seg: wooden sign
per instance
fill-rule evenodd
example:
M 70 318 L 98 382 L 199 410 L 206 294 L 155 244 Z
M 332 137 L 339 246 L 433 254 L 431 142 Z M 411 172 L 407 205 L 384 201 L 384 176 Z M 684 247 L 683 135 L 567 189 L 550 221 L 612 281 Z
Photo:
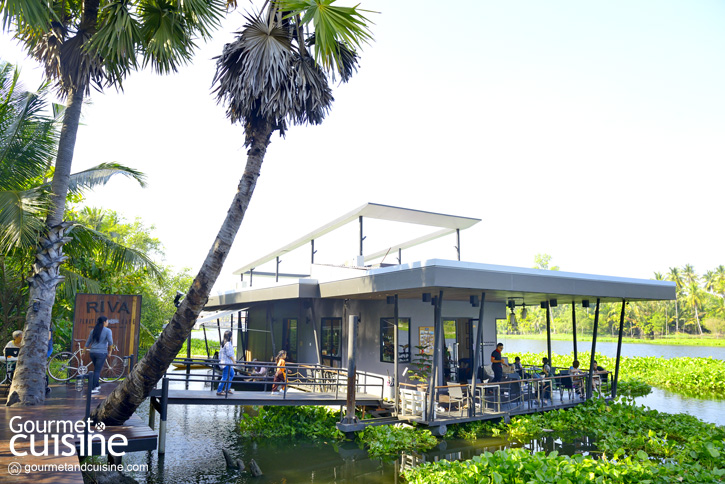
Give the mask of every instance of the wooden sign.
M 142 299 L 141 295 L 81 294 L 77 294 L 75 304 L 73 334 L 74 341 L 72 351 L 77 349 L 76 339 L 81 339 L 83 348 L 87 339 L 95 325 L 99 316 L 106 316 L 113 336 L 113 342 L 118 348 L 117 355 L 122 357 L 130 355 L 138 355 L 141 303 Z

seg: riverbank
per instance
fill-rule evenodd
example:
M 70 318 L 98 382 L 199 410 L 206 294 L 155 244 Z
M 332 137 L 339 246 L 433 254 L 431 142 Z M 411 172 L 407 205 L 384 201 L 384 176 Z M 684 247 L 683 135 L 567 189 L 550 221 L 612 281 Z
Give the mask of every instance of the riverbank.
M 725 337 L 719 335 L 697 336 L 680 334 L 676 336 L 671 336 L 659 337 L 655 339 L 646 339 L 627 337 L 623 337 L 623 343 L 634 344 L 667 345 L 725 347 Z M 514 335 L 508 334 L 500 336 L 507 339 L 536 340 L 546 340 L 546 334 L 540 334 Z M 560 341 L 572 341 L 572 334 L 551 334 L 551 340 Z M 619 339 L 615 337 L 598 335 L 597 342 L 611 342 L 616 343 Z M 588 343 L 592 341 L 591 335 L 577 335 L 577 342 Z

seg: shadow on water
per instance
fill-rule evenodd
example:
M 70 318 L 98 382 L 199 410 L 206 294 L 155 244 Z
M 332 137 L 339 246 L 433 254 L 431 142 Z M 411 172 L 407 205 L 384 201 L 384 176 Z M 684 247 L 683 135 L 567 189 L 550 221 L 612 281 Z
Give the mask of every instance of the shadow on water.
M 420 454 L 403 454 L 397 458 L 373 459 L 355 442 L 334 443 L 330 442 L 313 442 L 303 439 L 262 439 L 255 441 L 242 437 L 239 432 L 238 423 L 243 412 L 252 410 L 241 407 L 184 406 L 170 406 L 168 418 L 167 451 L 165 456 L 159 457 L 155 451 L 134 453 L 124 457 L 124 464 L 148 465 L 148 472 L 128 472 L 130 476 L 142 483 L 155 484 L 190 483 L 216 484 L 227 483 L 366 483 L 375 484 L 404 482 L 399 474 L 407 467 L 433 461 L 469 459 L 486 451 L 492 452 L 515 445 L 501 438 L 487 438 L 470 441 L 453 439 L 441 441 L 437 447 L 428 452 Z M 563 454 L 589 453 L 596 450 L 590 438 L 556 435 L 552 433 L 539 440 L 528 443 L 523 446 L 532 451 L 558 451 Z M 253 458 L 265 474 L 259 478 L 254 478 L 249 474 L 226 469 L 222 448 L 226 448 L 236 458 L 243 460 L 246 466 Z M 141 418 L 148 419 L 148 405 L 142 405 L 138 413 Z

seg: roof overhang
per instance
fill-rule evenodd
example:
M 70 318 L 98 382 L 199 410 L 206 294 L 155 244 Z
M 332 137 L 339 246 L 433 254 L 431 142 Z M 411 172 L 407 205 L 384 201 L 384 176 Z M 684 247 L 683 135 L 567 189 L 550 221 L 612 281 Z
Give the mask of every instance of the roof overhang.
M 252 305 L 256 303 L 291 299 L 314 298 L 320 298 L 319 287 L 316 280 L 303 280 L 296 283 L 256 289 L 251 289 L 235 292 L 220 294 L 216 296 L 210 297 L 204 309 L 206 311 L 216 311 L 230 309 L 236 309 Z
M 363 275 L 342 280 L 318 283 L 314 280 L 308 280 L 304 283 L 238 292 L 210 299 L 207 309 L 222 309 L 256 302 L 300 298 L 345 299 L 382 299 L 395 294 L 404 299 L 420 299 L 423 293 L 433 293 L 442 290 L 444 300 L 468 301 L 470 296 L 485 293 L 486 301 L 503 302 L 513 299 L 517 306 L 524 304 L 532 306 L 554 299 L 560 304 L 580 303 L 584 300 L 589 300 L 593 306 L 597 299 L 603 302 L 675 300 L 675 285 L 671 282 L 574 273 L 433 259 L 426 261 L 367 270 Z
M 351 222 L 359 219 L 360 217 L 435 227 L 439 229 L 433 232 L 365 256 L 366 263 L 383 257 L 386 253 L 408 248 L 421 244 L 470 227 L 478 223 L 480 219 L 443 214 L 370 203 L 368 203 L 324 225 L 302 237 L 234 271 L 233 275 L 240 275 L 248 272 L 263 264 L 304 245 Z
M 365 276 L 320 284 L 320 298 L 368 299 L 380 299 L 395 293 L 401 298 L 419 298 L 423 293 L 444 290 L 444 300 L 469 300 L 470 295 L 479 295 L 485 292 L 487 301 L 507 301 L 512 298 L 517 304 L 538 305 L 542 302 L 554 299 L 561 303 L 567 304 L 584 300 L 607 302 L 659 300 L 673 300 L 675 296 L 675 285 L 671 282 L 574 273 L 433 259 L 427 261 L 370 270 Z

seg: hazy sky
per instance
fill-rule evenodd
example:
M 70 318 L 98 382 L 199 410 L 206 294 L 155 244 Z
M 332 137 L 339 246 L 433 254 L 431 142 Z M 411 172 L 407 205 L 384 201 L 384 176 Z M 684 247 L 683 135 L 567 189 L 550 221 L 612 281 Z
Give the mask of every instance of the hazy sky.
M 690 262 L 700 274 L 725 262 L 723 216 L 725 133 L 725 4 L 720 1 L 474 1 L 361 1 L 361 7 L 380 12 L 370 15 L 375 42 L 363 51 L 360 71 L 348 84 L 336 87 L 332 112 L 320 127 L 291 127 L 285 139 L 273 136 L 252 201 L 217 288 L 233 283 L 232 270 L 365 203 L 372 202 L 483 219 L 479 224 L 461 234 L 463 260 L 531 267 L 536 253 L 550 253 L 553 263 L 567 271 L 644 278 Z M 193 65 L 170 77 L 137 72 L 125 82 L 124 92 L 93 93 L 79 132 L 74 162 L 75 172 L 100 162 L 118 161 L 146 172 L 150 186 L 143 191 L 120 179 L 90 198 L 91 203 L 119 211 L 127 218 L 141 217 L 165 244 L 168 264 L 198 270 L 229 206 L 246 161 L 242 128 L 230 124 L 210 93 L 215 57 L 243 23 L 241 12 L 231 13 L 213 42 L 200 48 Z M 357 254 L 357 227 L 355 223 L 339 237 L 316 241 L 319 262 L 340 262 Z M 366 253 L 409 238 L 413 230 L 371 221 L 367 226 Z M 423 258 L 455 259 L 454 236 L 417 251 L 403 251 L 403 262 Z M 0 42 L 0 58 L 22 64 L 24 78 L 40 75 L 35 63 L 23 59 L 5 34 Z M 285 259 L 280 270 L 303 270 L 310 251 L 306 247 Z

